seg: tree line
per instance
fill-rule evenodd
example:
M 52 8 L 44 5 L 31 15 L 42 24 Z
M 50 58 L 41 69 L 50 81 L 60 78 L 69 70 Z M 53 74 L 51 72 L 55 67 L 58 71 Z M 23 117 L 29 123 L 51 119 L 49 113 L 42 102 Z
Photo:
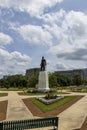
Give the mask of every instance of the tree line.
M 31 87 L 29 88 L 37 87 L 38 85 L 38 74 L 36 74 L 38 73 L 34 74 L 30 77 L 29 77 L 22 75 L 16 74 L 18 75 L 11 75 L 4 78 L 0 79 L 0 87 L 4 87 L 8 88 L 12 87 L 16 88 L 14 87 L 29 87 L 27 88 Z M 81 76 L 79 75 L 75 75 L 72 79 L 63 75 L 61 75 L 57 73 L 49 73 L 49 86 L 52 87 L 59 87 L 63 86 L 78 85 L 76 86 L 82 85 L 82 84 L 87 82 L 87 81 L 82 80 Z

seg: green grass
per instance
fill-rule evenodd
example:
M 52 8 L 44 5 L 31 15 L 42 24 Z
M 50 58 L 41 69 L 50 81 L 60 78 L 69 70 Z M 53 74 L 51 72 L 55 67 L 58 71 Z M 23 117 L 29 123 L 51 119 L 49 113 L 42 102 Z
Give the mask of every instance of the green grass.
M 19 93 L 22 95 L 33 96 L 46 95 L 48 93 L 43 92 L 45 93 L 41 92 L 32 93 L 30 92 L 25 92 L 23 93 Z M 69 94 L 68 93 L 62 92 L 56 92 L 55 95 L 65 94 Z
M 0 93 L 0 97 L 5 96 L 5 93 Z
M 38 107 L 39 107 L 41 111 L 46 112 L 52 111 L 53 110 L 68 102 L 76 98 L 78 96 L 68 96 L 64 98 L 59 100 L 59 101 L 56 102 L 48 105 L 46 105 L 38 100 L 38 99 L 33 98 L 32 100 L 33 104 L 34 104 Z
M 87 87 L 82 86 L 84 87 L 80 86 L 78 87 L 73 87 L 72 86 L 71 91 L 76 92 L 87 93 Z
M 0 91 L 22 91 L 27 89 L 25 88 L 15 88 L 11 87 L 11 88 L 6 89 L 8 88 L 0 88 Z
M 67 92 L 56 92 L 56 94 L 70 94 Z
M 37 96 L 42 95 L 46 95 L 46 93 L 38 93 L 40 92 L 34 93 L 29 93 L 25 92 L 24 94 L 23 92 L 23 95 L 32 96 Z

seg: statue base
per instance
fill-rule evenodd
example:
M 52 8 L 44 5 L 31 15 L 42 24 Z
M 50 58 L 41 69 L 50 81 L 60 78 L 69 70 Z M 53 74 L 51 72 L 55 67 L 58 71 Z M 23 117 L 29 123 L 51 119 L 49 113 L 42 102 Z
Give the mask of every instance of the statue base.
M 47 71 L 40 71 L 39 74 L 39 86 L 38 91 L 43 92 L 48 92 L 50 90 L 48 80 L 48 75 Z

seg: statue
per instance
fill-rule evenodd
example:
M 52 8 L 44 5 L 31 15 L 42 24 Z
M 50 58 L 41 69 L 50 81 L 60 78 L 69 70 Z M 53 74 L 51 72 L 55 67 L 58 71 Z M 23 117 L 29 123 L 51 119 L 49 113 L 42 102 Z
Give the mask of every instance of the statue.
M 43 71 L 45 71 L 46 67 L 46 59 L 45 61 L 44 57 L 42 57 L 40 66 L 41 66 L 40 70 Z
M 46 66 L 47 64 L 45 58 L 42 56 L 40 67 L 39 77 L 38 84 L 38 91 L 41 92 L 49 92 L 50 88 L 49 87 L 49 85 L 48 72 L 46 70 Z

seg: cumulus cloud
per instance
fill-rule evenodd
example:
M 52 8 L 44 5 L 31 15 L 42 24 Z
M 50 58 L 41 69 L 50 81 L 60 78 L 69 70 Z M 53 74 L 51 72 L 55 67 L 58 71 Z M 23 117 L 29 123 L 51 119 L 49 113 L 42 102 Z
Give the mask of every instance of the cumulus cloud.
M 66 70 L 67 68 L 68 67 L 64 65 L 66 64 L 60 63 L 56 63 L 55 68 L 58 70 Z
M 86 36 L 87 31 L 85 27 L 87 26 L 87 15 L 82 12 L 79 12 L 71 11 L 65 16 L 65 20 L 63 22 L 62 26 L 64 29 L 66 31 L 70 33 L 71 33 L 73 38 L 80 38 L 81 36 L 81 38 L 85 36 Z
M 13 41 L 11 37 L 8 35 L 1 32 L 0 33 L 0 47 L 4 47 L 2 46 L 9 44 Z
M 0 0 L 0 6 L 2 7 L 13 8 L 20 11 L 25 11 L 29 13 L 30 15 L 34 16 L 38 16 L 42 14 L 43 14 L 45 8 L 49 8 L 55 5 L 56 4 L 57 4 L 63 1 L 64 0 L 21 0 L 23 1 L 19 0 L 13 0 L 15 1 L 9 0 Z
M 0 50 L 0 71 L 1 69 L 0 73 L 0 77 L 4 76 L 2 75 L 16 74 L 21 73 L 19 74 L 24 74 L 27 68 L 28 68 L 31 61 L 31 58 L 28 56 L 24 54 L 20 54 L 22 53 L 16 51 L 9 53 L 8 51 L 1 49 Z
M 80 49 L 82 48 L 75 50 L 77 51 L 74 50 L 73 52 L 69 52 L 60 54 L 58 54 L 58 58 L 62 58 L 70 60 L 87 60 L 87 49 L 86 48 L 84 49 Z
M 54 24 L 58 24 L 56 25 L 61 24 L 61 22 L 64 18 L 65 14 L 66 16 L 66 11 L 62 9 L 59 10 L 59 11 L 52 13 L 54 12 L 50 13 L 47 13 L 41 16 L 40 18 L 46 22 L 47 23 L 53 25 Z
M 46 28 L 49 30 L 54 30 L 56 31 L 52 31 L 53 35 L 55 36 L 58 41 L 55 46 L 50 47 L 49 51 L 47 51 L 53 54 L 57 54 L 58 57 L 61 58 L 69 60 L 86 60 L 87 58 L 87 14 L 80 12 L 71 11 L 69 12 L 60 11 L 59 16 L 60 17 L 59 20 L 54 20 L 53 25 L 51 21 L 51 26 Z M 50 14 L 50 17 L 53 16 L 53 14 Z M 53 20 L 56 17 L 54 16 Z M 49 17 L 46 18 L 46 19 L 48 18 L 49 19 Z M 47 21 L 49 20 L 47 20 L 45 20 Z M 60 22 L 61 20 L 61 24 Z
M 51 46 L 52 44 L 52 35 L 46 30 L 42 27 L 40 26 L 28 25 L 24 25 L 18 28 L 15 28 L 20 34 L 24 39 L 25 40 L 27 40 L 29 44 L 30 44 L 34 45 L 32 44 L 36 45 L 34 44 L 39 45 L 46 45 Z

